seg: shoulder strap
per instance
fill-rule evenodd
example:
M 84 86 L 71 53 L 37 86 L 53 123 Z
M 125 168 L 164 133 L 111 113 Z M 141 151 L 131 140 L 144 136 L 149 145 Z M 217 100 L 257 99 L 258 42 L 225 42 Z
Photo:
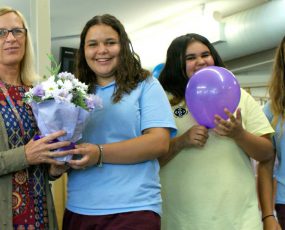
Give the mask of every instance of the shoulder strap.
M 15 105 L 6 88 L 4 84 L 0 81 L 0 87 L 6 99 L 6 100 L 8 103 L 14 114 L 15 115 L 20 127 L 21 133 L 23 138 L 24 136 L 24 128 L 22 120 L 17 110 Z

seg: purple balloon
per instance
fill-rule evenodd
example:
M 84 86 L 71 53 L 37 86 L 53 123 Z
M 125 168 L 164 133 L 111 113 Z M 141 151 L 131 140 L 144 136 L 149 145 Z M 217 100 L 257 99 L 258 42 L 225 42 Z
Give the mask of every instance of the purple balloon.
M 186 87 L 185 97 L 187 106 L 193 117 L 194 117 L 198 124 L 202 125 L 208 128 L 213 128 L 216 126 L 214 122 L 214 115 L 218 115 L 227 120 L 228 118 L 224 111 L 225 107 L 232 113 L 235 111 L 239 103 L 241 93 L 240 86 L 238 82 L 233 73 L 226 69 L 221 67 L 215 66 L 208 66 L 198 71 L 190 78 Z

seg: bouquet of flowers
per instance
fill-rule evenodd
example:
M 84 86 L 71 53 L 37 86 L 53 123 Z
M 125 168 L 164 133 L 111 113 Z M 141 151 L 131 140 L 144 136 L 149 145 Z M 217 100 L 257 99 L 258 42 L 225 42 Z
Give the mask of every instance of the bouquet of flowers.
M 35 86 L 25 93 L 24 100 L 27 103 L 31 105 L 37 124 L 42 136 L 47 135 L 56 131 L 62 130 L 66 130 L 66 135 L 59 138 L 59 141 L 67 140 L 73 143 L 69 148 L 74 148 L 74 143 L 81 139 L 83 130 L 91 111 L 97 108 L 101 108 L 102 104 L 101 99 L 96 95 L 87 93 L 88 86 L 77 79 L 73 74 L 66 72 L 58 73 L 60 66 L 56 64 L 56 62 L 52 56 L 49 56 L 52 63 L 52 65 L 56 65 L 50 69 L 51 76 Z M 67 161 L 71 159 L 71 155 L 68 156 L 55 158 L 60 161 Z

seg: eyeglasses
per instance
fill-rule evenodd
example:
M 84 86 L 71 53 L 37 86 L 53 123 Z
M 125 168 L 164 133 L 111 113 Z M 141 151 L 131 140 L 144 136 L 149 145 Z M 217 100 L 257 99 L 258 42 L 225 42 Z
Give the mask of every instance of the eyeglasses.
M 10 33 L 8 32 L 11 32 L 15 38 L 21 38 L 25 36 L 27 31 L 27 29 L 25 28 L 14 28 L 10 30 L 6 29 L 0 29 L 0 39 L 7 38 L 8 34 Z

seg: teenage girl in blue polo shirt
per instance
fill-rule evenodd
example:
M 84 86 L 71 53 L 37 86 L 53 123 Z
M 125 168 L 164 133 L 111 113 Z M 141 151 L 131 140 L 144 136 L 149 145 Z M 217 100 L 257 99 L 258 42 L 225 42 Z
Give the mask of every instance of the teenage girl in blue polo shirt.
M 175 125 L 167 97 L 157 79 L 151 77 L 149 71 L 142 69 L 138 56 L 134 53 L 131 43 L 123 26 L 113 15 L 96 16 L 87 22 L 82 32 L 78 56 L 77 75 L 81 81 L 90 86 L 90 92 L 95 93 L 102 98 L 103 108 L 93 112 L 84 132 L 81 142 L 72 153 L 81 157 L 79 160 L 71 160 L 69 164 L 73 170 L 69 173 L 68 182 L 68 199 L 63 222 L 63 229 L 147 229 L 160 230 L 161 201 L 159 175 L 159 165 L 157 159 L 168 151 L 170 138 L 176 131 Z

